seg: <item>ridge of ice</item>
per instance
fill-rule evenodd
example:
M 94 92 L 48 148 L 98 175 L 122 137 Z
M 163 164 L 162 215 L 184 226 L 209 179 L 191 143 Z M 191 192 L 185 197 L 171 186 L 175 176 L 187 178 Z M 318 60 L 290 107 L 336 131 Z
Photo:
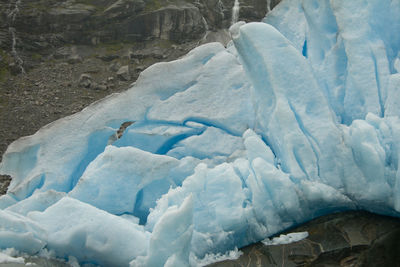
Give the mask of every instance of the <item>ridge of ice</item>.
M 130 90 L 107 97 L 80 112 L 47 125 L 33 135 L 19 139 L 9 146 L 0 165 L 0 173 L 9 174 L 13 179 L 6 195 L 0 197 L 0 250 L 12 247 L 22 252 L 36 254 L 48 249 L 56 256 L 67 260 L 73 256 L 79 263 L 126 266 L 183 266 L 204 264 L 213 258 L 236 256 L 227 252 L 261 240 L 320 215 L 343 210 L 362 209 L 377 213 L 399 217 L 400 213 L 400 97 L 399 55 L 400 49 L 400 1 L 380 0 L 363 1 L 327 0 L 284 0 L 269 13 L 262 23 L 237 23 L 231 26 L 232 43 L 226 48 L 215 42 L 198 47 L 179 60 L 154 65 L 143 72 Z M 109 138 L 125 123 L 131 121 L 120 138 L 109 142 Z

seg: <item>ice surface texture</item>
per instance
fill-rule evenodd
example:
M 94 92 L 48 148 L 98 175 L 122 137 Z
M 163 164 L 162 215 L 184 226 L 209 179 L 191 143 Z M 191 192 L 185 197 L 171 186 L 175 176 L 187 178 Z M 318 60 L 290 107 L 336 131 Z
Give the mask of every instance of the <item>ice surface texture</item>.
M 157 64 L 144 71 L 130 90 L 111 96 L 88 107 L 81 112 L 47 125 L 32 136 L 22 138 L 10 145 L 0 166 L 0 171 L 13 177 L 8 193 L 0 198 L 0 248 L 13 247 L 18 250 L 33 254 L 44 248 L 54 251 L 58 257 L 75 256 L 79 261 L 108 266 L 186 266 L 205 262 L 229 251 L 266 238 L 285 229 L 320 215 L 342 210 L 359 209 L 395 216 L 400 215 L 400 118 L 400 1 L 379 0 L 284 0 L 262 22 L 245 24 L 240 22 L 231 27 L 233 42 L 226 48 L 217 43 L 202 45 L 178 61 Z M 129 125 L 118 140 L 115 135 L 122 124 Z

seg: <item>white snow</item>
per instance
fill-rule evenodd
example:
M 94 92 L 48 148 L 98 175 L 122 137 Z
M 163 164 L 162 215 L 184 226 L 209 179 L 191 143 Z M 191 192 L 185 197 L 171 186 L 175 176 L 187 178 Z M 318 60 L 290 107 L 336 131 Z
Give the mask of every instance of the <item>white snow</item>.
M 0 250 L 0 263 L 19 263 L 24 264 L 25 262 L 25 261 L 22 257 L 18 257 L 12 256 L 4 252 L 7 252 L 7 250 L 3 252 L 1 252 Z
M 217 43 L 206 44 L 195 49 L 179 60 L 154 65 L 143 72 L 131 89 L 108 97 L 73 115 L 47 125 L 33 135 L 19 139 L 9 146 L 0 165 L 0 173 L 9 174 L 13 179 L 6 195 L 0 198 L 0 249 L 13 248 L 33 256 L 51 251 L 52 256 L 78 263 L 118 266 L 193 266 L 214 260 L 238 256 L 240 252 L 236 249 L 261 240 L 320 215 L 343 210 L 360 209 L 400 217 L 400 113 L 399 102 L 400 2 L 387 0 L 284 0 L 259 23 L 238 22 L 231 26 L 232 41 L 227 48 Z M 109 145 L 109 139 L 123 123 L 136 121 L 127 128 L 121 138 Z M 283 236 L 279 242 L 296 240 L 306 234 Z
M 204 266 L 217 262 L 228 260 L 234 260 L 238 259 L 242 254 L 243 256 L 243 252 L 242 252 L 236 248 L 235 249 L 228 251 L 224 254 L 220 253 L 215 254 L 211 253 L 210 254 L 206 254 L 204 258 L 200 259 L 199 259 L 195 257 L 191 258 L 190 264 L 193 266 Z
M 283 234 L 278 237 L 275 237 L 271 239 L 267 238 L 261 242 L 263 243 L 263 244 L 268 246 L 273 245 L 291 244 L 290 243 L 301 241 L 309 236 L 308 232 L 298 232 L 296 233 L 291 233 L 284 235 Z

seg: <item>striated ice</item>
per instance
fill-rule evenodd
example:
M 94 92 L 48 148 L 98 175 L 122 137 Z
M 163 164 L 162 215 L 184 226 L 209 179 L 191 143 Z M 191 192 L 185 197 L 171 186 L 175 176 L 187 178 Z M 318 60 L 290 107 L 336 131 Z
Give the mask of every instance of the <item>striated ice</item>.
M 14 177 L 6 194 L 0 197 L 0 249 L 11 248 L 34 255 L 49 249 L 56 257 L 105 266 L 194 266 L 207 264 L 214 260 L 239 257 L 238 248 L 256 242 L 318 216 L 343 210 L 362 209 L 377 213 L 399 217 L 400 213 L 400 73 L 399 53 L 400 49 L 400 2 L 387 0 L 284 0 L 259 23 L 238 22 L 230 27 L 232 39 L 227 48 L 217 43 L 206 44 L 193 50 L 184 57 L 172 62 L 155 64 L 143 72 L 130 90 L 107 97 L 80 112 L 47 125 L 31 136 L 19 139 L 9 146 L 0 165 L 0 172 Z M 283 242 L 306 236 L 304 234 L 282 237 Z M 119 128 L 126 128 L 122 135 L 117 135 Z
M 156 187 L 160 187 L 161 183 L 155 183 L 159 180 L 165 180 L 165 192 L 160 192 L 161 194 L 166 192 L 172 184 L 176 186 L 172 178 L 171 170 L 179 165 L 179 161 L 175 158 L 153 154 L 133 147 L 123 147 L 119 148 L 112 146 L 107 146 L 104 152 L 91 162 L 75 187 L 68 195 L 74 198 L 89 204 L 113 214 L 133 213 L 135 208 L 140 200 L 138 196 L 139 192 L 147 186 Z M 155 188 L 151 191 L 160 190 L 160 188 Z

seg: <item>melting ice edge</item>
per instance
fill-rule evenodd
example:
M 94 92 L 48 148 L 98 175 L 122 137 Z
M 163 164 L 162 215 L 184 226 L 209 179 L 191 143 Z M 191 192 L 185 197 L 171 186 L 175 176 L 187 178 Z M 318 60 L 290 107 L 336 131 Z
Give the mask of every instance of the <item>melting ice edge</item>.
M 400 174 L 399 170 L 400 116 L 400 1 L 284 0 L 260 23 L 237 23 L 231 27 L 232 42 L 226 48 L 217 43 L 202 45 L 177 61 L 157 64 L 144 71 L 132 88 L 125 92 L 109 96 L 78 113 L 45 126 L 32 136 L 21 138 L 9 146 L 0 165 L 0 173 L 12 175 L 13 179 L 6 195 L 0 197 L 0 249 L 12 248 L 34 255 L 45 249 L 50 250 L 58 257 L 74 256 L 79 262 L 110 266 L 183 266 L 203 264 L 205 255 L 221 253 L 256 242 L 290 227 L 324 214 L 342 210 L 361 209 L 398 217 L 400 213 Z M 111 139 L 123 124 L 127 126 L 120 138 Z

